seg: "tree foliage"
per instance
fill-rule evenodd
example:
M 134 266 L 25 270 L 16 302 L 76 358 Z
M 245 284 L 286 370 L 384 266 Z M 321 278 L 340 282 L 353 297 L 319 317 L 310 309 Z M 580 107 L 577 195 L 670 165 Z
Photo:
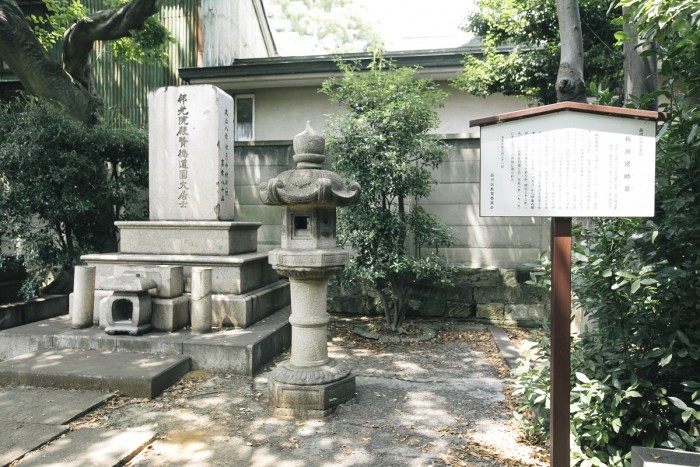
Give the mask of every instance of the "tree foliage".
M 445 94 L 431 80 L 415 78 L 416 68 L 399 68 L 379 56 L 374 59 L 365 72 L 357 64 L 339 65 L 344 74 L 343 80 L 332 79 L 325 82 L 322 89 L 332 100 L 344 106 L 346 111 L 332 120 L 326 136 L 328 150 L 333 157 L 335 170 L 350 179 L 359 182 L 362 192 L 360 204 L 342 210 L 338 224 L 340 242 L 351 244 L 355 254 L 344 274 L 348 277 L 368 282 L 375 290 L 383 308 L 388 325 L 395 331 L 400 331 L 406 310 L 406 297 L 411 285 L 419 280 L 436 281 L 446 280 L 449 270 L 435 254 L 421 256 L 421 248 L 433 245 L 445 245 L 451 242 L 451 231 L 416 203 L 429 194 L 435 182 L 430 171 L 439 165 L 446 153 L 446 147 L 432 131 L 440 123 L 434 109 L 443 105 Z M 409 245 L 412 239 L 415 249 L 412 255 Z
M 168 44 L 176 41 L 156 16 L 150 16 L 140 26 L 129 31 L 128 35 L 110 41 L 106 44 L 117 62 L 123 62 L 134 61 L 138 63 L 151 63 L 166 64 L 168 58 L 164 47 Z M 34 33 L 43 47 L 48 49 L 61 42 L 66 32 L 71 26 L 80 21 L 89 21 L 89 9 L 79 0 L 42 0 L 48 12 L 44 15 L 29 15 L 28 18 L 33 27 Z M 115 8 L 128 2 L 128 0 L 104 0 L 105 8 Z
M 454 86 L 473 94 L 483 96 L 499 93 L 530 98 L 541 104 L 557 103 L 556 92 L 551 80 L 557 75 L 560 59 L 560 41 L 557 23 L 556 0 L 479 0 L 477 7 L 467 20 L 465 29 L 482 38 L 485 49 L 483 57 L 466 56 L 464 73 L 454 81 Z M 621 49 L 614 47 L 616 29 L 610 22 L 619 13 L 619 9 L 609 11 L 610 0 L 579 0 L 582 27 L 584 58 L 584 76 L 587 81 L 594 82 L 603 87 L 622 91 L 622 80 Z
M 357 3 L 353 0 L 271 0 L 271 4 L 277 6 L 280 11 L 279 17 L 288 21 L 288 29 L 304 37 L 313 37 L 317 42 L 314 50 L 324 53 L 337 53 L 367 51 L 380 46 L 381 39 L 379 34 L 365 16 L 359 14 L 352 7 Z
M 0 230 L 3 242 L 17 249 L 30 275 L 23 290 L 25 298 L 31 298 L 50 277 L 57 277 L 64 273 L 68 276 L 82 254 L 99 251 L 114 251 L 116 244 L 115 220 L 145 218 L 147 200 L 141 195 L 147 184 L 147 138 L 145 133 L 126 124 L 117 130 L 104 123 L 89 126 L 68 117 L 64 111 L 48 102 L 33 99 L 27 102 L 18 100 L 0 109 Z
M 697 102 L 700 91 L 700 63 L 695 58 L 700 50 L 700 3 L 696 0 L 622 0 L 630 17 L 616 21 L 620 26 L 629 19 L 661 63 L 660 73 L 667 78 L 657 93 L 636 98 L 636 104 L 645 108 L 646 100 L 661 96 L 661 109 L 669 113 L 658 134 L 656 173 L 656 214 L 653 219 L 597 219 L 593 226 L 582 230 L 574 251 L 574 289 L 583 312 L 594 321 L 594 326 L 574 342 L 572 350 L 572 427 L 575 462 L 581 465 L 630 466 L 630 448 L 634 445 L 700 451 L 700 276 L 700 254 L 696 245 L 700 234 L 700 107 Z M 516 394 L 521 396 L 521 410 L 532 431 L 544 437 L 548 428 L 540 415 L 546 412 L 549 372 L 548 361 L 524 363 L 516 376 Z M 548 343 L 546 335 L 538 347 L 542 357 L 548 358 Z M 617 35 L 625 41 L 625 33 Z

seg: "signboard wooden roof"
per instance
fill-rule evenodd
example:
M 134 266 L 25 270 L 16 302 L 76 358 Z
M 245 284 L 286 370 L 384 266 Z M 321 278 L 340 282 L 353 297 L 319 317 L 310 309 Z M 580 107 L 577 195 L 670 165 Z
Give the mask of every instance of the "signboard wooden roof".
M 481 188 L 480 211 L 482 216 L 574 217 L 645 217 L 654 215 L 654 177 L 656 121 L 659 117 L 658 112 L 568 102 L 564 102 L 470 121 L 470 126 L 481 126 Z

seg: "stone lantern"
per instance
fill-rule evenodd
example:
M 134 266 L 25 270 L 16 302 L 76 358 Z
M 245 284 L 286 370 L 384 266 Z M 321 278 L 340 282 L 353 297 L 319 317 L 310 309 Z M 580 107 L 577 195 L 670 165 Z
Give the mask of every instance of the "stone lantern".
M 276 416 L 310 417 L 327 415 L 338 405 L 353 398 L 355 394 L 355 378 L 345 366 L 328 357 L 327 344 L 327 286 L 329 277 L 342 269 L 349 257 L 348 252 L 336 246 L 336 207 L 357 204 L 361 190 L 357 183 L 346 184 L 338 174 L 322 169 L 326 141 L 307 124 L 305 131 L 295 136 L 293 146 L 296 169 L 284 172 L 260 186 L 260 198 L 264 204 L 283 206 L 283 216 L 281 248 L 269 252 L 269 262 L 278 273 L 290 279 L 292 340 L 291 357 L 273 370 L 269 378 L 270 403 Z

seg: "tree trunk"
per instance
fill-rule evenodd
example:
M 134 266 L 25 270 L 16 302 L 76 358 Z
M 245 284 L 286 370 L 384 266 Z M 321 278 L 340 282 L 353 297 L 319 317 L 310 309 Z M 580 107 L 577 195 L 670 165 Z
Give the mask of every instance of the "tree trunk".
M 561 53 L 560 65 L 557 76 L 556 87 L 557 98 L 560 102 L 567 101 L 586 102 L 586 90 L 583 72 L 584 61 L 583 56 L 583 45 L 578 4 L 577 0 L 557 0 L 557 13 L 559 25 Z
M 625 79 L 625 88 L 624 90 L 625 102 L 630 102 L 631 96 L 640 97 L 647 93 L 655 92 L 658 88 L 657 59 L 655 55 L 641 56 L 643 52 L 651 50 L 651 46 L 640 40 L 636 31 L 628 21 L 623 29 L 633 40 L 623 42 L 623 63 Z M 647 108 L 649 110 L 657 110 L 657 102 L 655 98 L 649 102 Z M 626 8 L 623 8 L 623 16 L 626 12 Z
M 384 283 L 378 281 L 374 283 L 375 289 L 380 300 L 384 315 L 387 326 L 391 326 L 393 321 L 391 310 L 391 305 L 387 296 L 384 291 Z
M 128 36 L 131 30 L 139 28 L 147 18 L 158 11 L 160 0 L 134 0 L 116 8 L 100 11 L 72 25 L 64 34 L 63 66 L 49 59 L 43 47 L 38 41 L 15 0 L 0 0 L 0 57 L 13 71 L 28 93 L 41 97 L 51 99 L 63 105 L 72 116 L 87 123 L 93 123 L 102 111 L 102 99 L 95 92 L 92 82 L 88 63 L 89 55 L 96 40 L 111 40 Z
M 392 293 L 395 310 L 394 320 L 392 326 L 392 330 L 396 332 L 403 333 L 403 323 L 405 319 L 407 304 L 406 300 L 408 293 L 406 282 L 402 276 L 391 281 Z

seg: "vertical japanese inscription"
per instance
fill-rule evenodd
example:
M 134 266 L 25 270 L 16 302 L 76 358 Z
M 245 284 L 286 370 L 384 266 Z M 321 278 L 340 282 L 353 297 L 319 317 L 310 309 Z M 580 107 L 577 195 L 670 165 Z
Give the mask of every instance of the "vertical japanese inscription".
M 229 196 L 229 159 L 232 142 L 231 135 L 231 116 L 228 108 L 224 108 L 223 115 L 224 119 L 223 136 L 223 141 L 219 144 L 223 144 L 223 150 L 221 154 L 220 165 L 220 177 L 219 186 L 220 202 L 224 203 Z
M 188 146 L 189 138 L 189 128 L 188 123 L 189 113 L 187 107 L 187 94 L 181 92 L 178 96 L 178 128 L 177 132 L 178 148 L 178 204 L 180 208 L 187 208 L 190 194 L 190 189 L 188 184 L 189 158 Z

